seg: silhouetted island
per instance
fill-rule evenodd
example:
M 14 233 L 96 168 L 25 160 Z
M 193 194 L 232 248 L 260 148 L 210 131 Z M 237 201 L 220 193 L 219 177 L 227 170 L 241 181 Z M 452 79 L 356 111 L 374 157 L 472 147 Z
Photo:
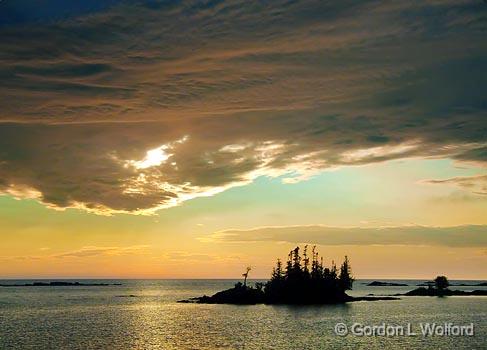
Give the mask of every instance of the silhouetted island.
M 487 287 L 487 282 L 480 282 L 482 283 L 474 284 L 463 283 L 455 284 L 451 284 L 451 286 L 470 286 L 483 287 Z
M 211 296 L 204 296 L 178 301 L 190 303 L 226 304 L 335 304 L 356 301 L 394 300 L 399 299 L 390 296 L 386 297 L 367 297 L 355 298 L 348 295 L 344 291 L 352 289 L 354 279 L 351 274 L 351 268 L 347 255 L 339 270 L 333 261 L 330 268 L 323 265 L 323 258 L 319 258 L 314 246 L 311 252 L 311 258 L 308 254 L 308 249 L 305 245 L 302 257 L 298 246 L 290 252 L 285 268 L 279 258 L 272 272 L 271 279 L 265 283 L 255 283 L 254 287 L 247 285 L 247 279 L 250 268 L 243 274 L 244 282 L 238 282 L 233 288 L 219 292 Z
M 400 283 L 388 282 L 374 281 L 367 284 L 365 285 L 370 286 L 409 286 L 406 284 Z
M 463 283 L 451 284 L 448 286 L 466 286 L 483 287 L 487 287 L 487 282 L 482 282 L 480 283 L 475 284 Z M 434 281 L 428 281 L 428 282 L 417 284 L 417 286 L 423 286 L 421 287 L 429 286 L 429 284 L 434 284 Z
M 121 283 L 86 283 L 74 282 L 56 281 L 53 281 L 49 282 L 37 282 L 21 284 L 0 284 L 0 287 L 35 287 L 42 286 L 42 287 L 46 286 L 50 287 L 55 286 L 75 286 L 73 287 L 80 286 L 112 286 L 121 285 Z
M 446 289 L 440 293 L 435 289 L 429 289 L 422 287 L 420 287 L 415 289 L 404 294 L 395 294 L 398 296 L 487 296 L 487 290 L 478 290 L 468 291 L 454 290 Z
M 436 296 L 440 297 L 447 296 L 487 296 L 487 290 L 475 290 L 471 291 L 451 290 L 447 287 L 451 286 L 446 276 L 437 276 L 434 281 L 429 281 L 425 283 L 420 287 L 403 294 L 395 294 L 395 296 Z M 484 283 L 480 283 L 472 286 L 484 286 Z M 455 286 L 469 286 L 466 284 L 461 284 Z M 424 286 L 428 288 L 422 287 Z

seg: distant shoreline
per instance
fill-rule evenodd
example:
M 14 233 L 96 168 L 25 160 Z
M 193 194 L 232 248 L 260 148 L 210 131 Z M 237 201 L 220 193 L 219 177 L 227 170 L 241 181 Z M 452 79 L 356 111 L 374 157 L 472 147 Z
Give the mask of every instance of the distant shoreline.
M 137 277 L 131 278 L 121 277 L 123 278 L 109 277 L 84 277 L 80 278 L 72 277 L 51 277 L 53 278 L 46 277 L 38 278 L 10 277 L 0 278 L 0 281 L 40 281 L 44 282 L 49 281 L 74 281 L 72 282 L 81 281 L 144 281 L 151 280 L 158 281 L 156 280 L 173 281 L 183 280 L 192 281 L 236 281 L 241 280 L 241 277 L 226 278 L 171 278 L 142 278 Z M 422 278 L 359 278 L 355 281 L 367 284 L 374 281 L 382 281 L 386 282 L 393 281 L 409 282 L 419 283 L 424 283 L 428 281 L 428 279 Z M 453 285 L 456 283 L 461 283 L 456 286 L 471 286 L 468 284 L 462 284 L 462 282 L 474 282 L 487 283 L 487 278 L 482 279 L 451 279 Z M 267 281 L 269 278 L 248 278 L 249 282 L 256 281 Z
M 21 284 L 0 284 L 0 287 L 67 287 L 74 287 L 95 286 L 119 286 L 123 284 L 119 283 L 86 283 L 74 282 L 54 281 L 49 282 L 37 282 Z

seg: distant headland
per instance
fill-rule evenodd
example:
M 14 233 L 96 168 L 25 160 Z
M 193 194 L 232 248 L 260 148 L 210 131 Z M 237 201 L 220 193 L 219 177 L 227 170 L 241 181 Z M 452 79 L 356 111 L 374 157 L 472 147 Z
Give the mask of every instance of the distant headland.
M 383 297 L 365 297 L 355 298 L 347 295 L 346 291 L 352 289 L 354 279 L 351 272 L 351 266 L 347 255 L 339 269 L 332 260 L 331 267 L 326 267 L 313 246 L 310 253 L 306 245 L 301 256 L 299 246 L 290 251 L 285 265 L 278 259 L 275 267 L 272 272 L 270 280 L 265 283 L 255 283 L 254 287 L 247 285 L 247 278 L 250 270 L 250 266 L 243 275 L 243 282 L 238 282 L 233 288 L 218 292 L 212 296 L 204 296 L 179 301 L 190 303 L 228 304 L 335 304 L 358 301 L 392 300 L 399 299 L 391 296 Z

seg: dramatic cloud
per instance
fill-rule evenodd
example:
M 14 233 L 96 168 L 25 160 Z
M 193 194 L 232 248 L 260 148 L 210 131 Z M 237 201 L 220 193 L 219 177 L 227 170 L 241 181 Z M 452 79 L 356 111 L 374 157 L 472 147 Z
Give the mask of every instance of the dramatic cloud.
M 128 212 L 147 213 L 199 196 L 206 196 L 249 182 L 259 176 L 287 175 L 285 182 L 300 181 L 324 169 L 339 166 L 365 164 L 403 157 L 449 157 L 486 166 L 487 158 L 487 102 L 484 91 L 487 86 L 487 49 L 485 20 L 487 7 L 483 1 L 364 2 L 280 1 L 270 3 L 232 0 L 207 2 L 193 1 L 107 1 L 95 6 L 82 6 L 75 12 L 53 5 L 40 14 L 12 16 L 26 10 L 23 1 L 17 6 L 0 1 L 0 9 L 18 20 L 3 21 L 0 27 L 0 106 L 0 192 L 20 198 L 36 198 L 52 208 L 78 207 L 98 213 Z
M 242 243 L 247 242 L 260 242 L 264 241 L 298 243 L 304 243 L 324 245 L 414 245 L 460 247 L 478 247 L 483 248 L 487 247 L 487 225 L 472 225 L 448 227 L 410 226 L 386 227 L 333 227 L 317 225 L 307 226 L 264 227 L 246 230 L 228 230 L 217 232 L 201 239 L 205 241 Z

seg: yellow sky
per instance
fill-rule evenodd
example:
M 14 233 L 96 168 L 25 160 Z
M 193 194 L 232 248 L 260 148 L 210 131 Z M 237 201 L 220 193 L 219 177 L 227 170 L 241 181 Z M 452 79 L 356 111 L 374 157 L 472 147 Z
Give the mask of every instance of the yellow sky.
M 418 235 L 430 235 L 429 227 L 455 227 L 474 224 L 481 228 L 487 224 L 487 201 L 481 196 L 474 195 L 455 186 L 426 184 L 420 180 L 447 171 L 448 175 L 470 175 L 478 170 L 456 168 L 451 161 L 435 161 L 407 160 L 336 170 L 296 184 L 283 184 L 280 179 L 259 179 L 253 184 L 233 189 L 215 196 L 191 200 L 177 207 L 162 210 L 151 216 L 116 214 L 112 216 L 97 215 L 77 209 L 61 211 L 47 208 L 33 200 L 16 200 L 8 196 L 1 198 L 2 243 L 0 247 L 0 276 L 4 278 L 74 277 L 129 278 L 238 278 L 246 265 L 253 266 L 252 275 L 256 278 L 267 278 L 276 258 L 285 259 L 288 251 L 296 244 L 293 239 L 278 237 L 285 230 L 297 226 L 298 242 L 316 244 L 326 261 L 339 261 L 347 254 L 351 259 L 355 276 L 359 278 L 428 278 L 436 274 L 445 274 L 451 278 L 464 279 L 481 279 L 486 277 L 487 251 L 482 236 L 455 236 L 456 242 L 442 241 L 441 237 L 430 244 L 422 241 L 385 243 L 371 242 L 353 244 L 336 242 L 330 245 L 304 234 L 308 225 L 321 225 L 346 228 L 398 227 L 416 225 L 427 227 Z M 246 230 L 276 226 L 284 229 L 275 229 L 277 238 L 254 241 L 218 239 L 219 233 L 241 228 L 243 239 L 249 235 Z

